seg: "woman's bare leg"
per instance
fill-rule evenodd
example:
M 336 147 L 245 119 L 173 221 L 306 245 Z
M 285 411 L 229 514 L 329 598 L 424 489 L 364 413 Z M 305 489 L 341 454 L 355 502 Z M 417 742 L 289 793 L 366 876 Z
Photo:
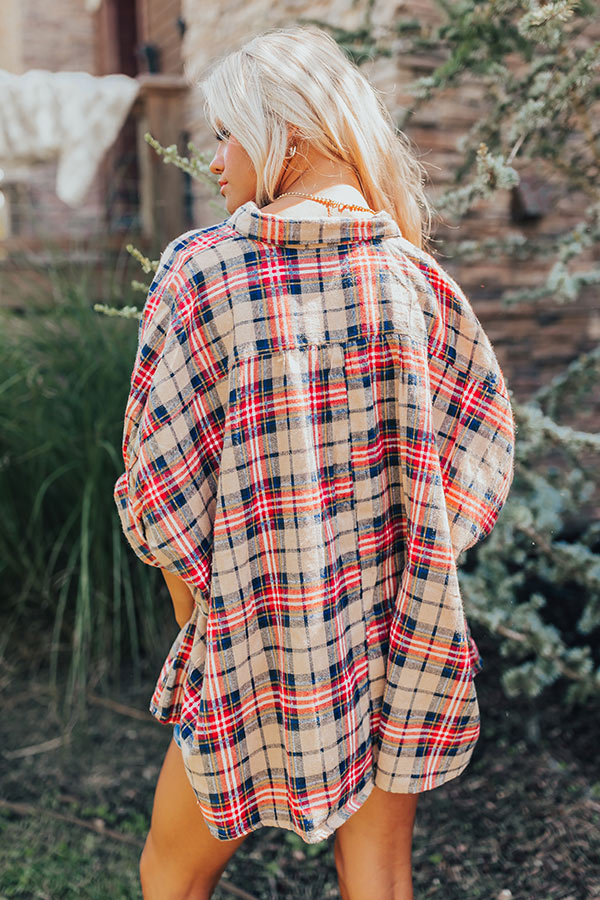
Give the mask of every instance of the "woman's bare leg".
M 174 739 L 170 743 L 160 773 L 155 793 L 150 830 L 140 860 L 140 876 L 144 900 L 209 900 L 227 864 L 246 836 L 228 841 L 218 841 L 209 831 L 184 768 L 181 752 Z
M 375 786 L 364 804 L 336 830 L 334 841 L 334 856 L 342 900 L 413 900 L 412 873 L 412 836 L 419 794 L 403 794 L 386 792 Z

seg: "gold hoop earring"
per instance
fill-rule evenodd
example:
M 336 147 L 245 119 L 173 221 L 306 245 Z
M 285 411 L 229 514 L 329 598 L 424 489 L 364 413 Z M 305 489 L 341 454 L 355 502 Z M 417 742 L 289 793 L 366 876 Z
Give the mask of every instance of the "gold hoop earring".
M 290 153 L 286 154 L 286 159 L 290 159 L 294 157 L 296 153 L 297 149 L 297 145 L 294 145 L 289 148 L 289 152 Z

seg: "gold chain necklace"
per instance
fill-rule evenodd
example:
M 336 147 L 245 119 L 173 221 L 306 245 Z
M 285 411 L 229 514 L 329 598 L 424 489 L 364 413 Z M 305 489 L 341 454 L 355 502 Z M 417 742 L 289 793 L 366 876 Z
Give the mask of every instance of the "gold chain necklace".
M 345 209 L 356 211 L 360 211 L 369 212 L 375 215 L 376 213 L 372 208 L 364 207 L 358 205 L 338 202 L 331 199 L 319 197 L 311 194 L 305 194 L 298 192 L 285 192 L 277 196 L 277 199 L 289 195 L 302 196 L 322 203 L 326 205 L 328 210 L 328 215 L 331 215 L 331 206 L 336 207 L 340 213 Z

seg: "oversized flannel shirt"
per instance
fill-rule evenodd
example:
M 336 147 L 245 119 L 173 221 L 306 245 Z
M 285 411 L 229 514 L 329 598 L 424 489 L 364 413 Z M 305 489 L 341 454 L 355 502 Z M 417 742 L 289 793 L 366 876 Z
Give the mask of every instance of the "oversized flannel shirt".
M 425 792 L 459 775 L 468 764 L 481 727 L 473 678 L 482 663 L 464 614 L 457 575 L 457 557 L 491 531 L 507 496 L 513 475 L 514 422 L 508 392 L 492 346 L 462 290 L 432 257 L 404 239 L 394 219 L 384 210 L 369 218 L 288 219 L 264 213 L 250 200 L 223 222 L 179 236 L 163 253 L 144 308 L 125 421 L 123 449 L 125 469 L 114 490 L 125 534 L 141 560 L 181 576 L 194 593 L 194 612 L 173 643 L 151 698 L 150 711 L 161 723 L 179 723 L 184 766 L 212 835 L 229 840 L 265 825 L 294 830 L 307 844 L 325 839 L 363 804 L 375 785 L 390 792 Z

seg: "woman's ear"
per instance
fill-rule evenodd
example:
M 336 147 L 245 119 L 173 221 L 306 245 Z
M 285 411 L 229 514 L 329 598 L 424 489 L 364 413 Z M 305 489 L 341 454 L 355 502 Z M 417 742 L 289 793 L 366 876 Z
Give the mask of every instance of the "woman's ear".
M 287 150 L 288 154 L 291 148 L 298 145 L 300 138 L 300 136 L 296 128 L 289 126 L 287 132 Z

